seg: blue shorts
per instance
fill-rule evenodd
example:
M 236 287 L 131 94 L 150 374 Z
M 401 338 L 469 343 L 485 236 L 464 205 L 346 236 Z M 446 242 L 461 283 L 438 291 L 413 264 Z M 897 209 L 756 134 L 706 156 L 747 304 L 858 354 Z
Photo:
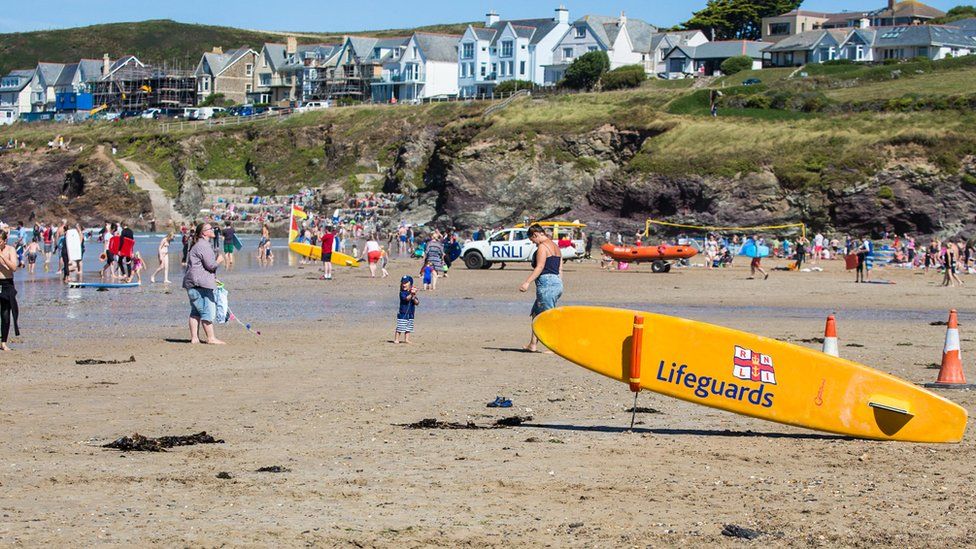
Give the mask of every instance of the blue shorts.
M 550 274 L 543 274 L 536 281 L 536 299 L 531 312 L 531 316 L 534 317 L 543 312 L 556 307 L 556 303 L 561 296 L 563 291 L 563 284 L 561 279 L 558 275 Z
M 215 321 L 216 315 L 216 304 L 214 290 L 197 287 L 187 289 L 187 291 L 191 307 L 190 313 L 190 317 L 211 323 Z

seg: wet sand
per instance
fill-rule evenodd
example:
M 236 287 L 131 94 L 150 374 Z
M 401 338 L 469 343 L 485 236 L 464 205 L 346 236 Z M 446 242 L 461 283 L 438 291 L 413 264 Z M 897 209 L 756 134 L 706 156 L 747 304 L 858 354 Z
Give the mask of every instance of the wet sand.
M 434 294 L 422 293 L 414 345 L 392 345 L 397 279 L 418 269 L 415 261 L 393 261 L 390 279 L 365 279 L 366 270 L 340 270 L 333 282 L 316 281 L 314 267 L 228 274 L 233 308 L 263 334 L 218 325 L 218 335 L 230 343 L 226 348 L 187 345 L 183 314 L 129 324 L 119 304 L 184 312 L 185 293 L 148 285 L 128 300 L 109 305 L 88 294 L 61 325 L 72 333 L 31 329 L 31 303 L 22 303 L 24 332 L 16 353 L 0 355 L 0 545 L 741 546 L 720 534 L 724 524 L 736 524 L 766 532 L 759 543 L 813 545 L 966 546 L 976 542 L 976 436 L 971 427 L 961 445 L 919 445 L 844 439 L 726 413 L 644 392 L 638 404 L 660 412 L 639 415 L 636 432 L 628 433 L 632 395 L 625 385 L 602 378 L 550 354 L 524 354 L 532 295 L 516 292 L 527 272 L 523 266 L 481 272 L 455 269 Z M 744 265 L 728 270 L 685 269 L 655 276 L 644 266 L 638 272 L 599 272 L 595 264 L 568 265 L 563 304 L 634 304 L 797 342 L 821 336 L 825 314 L 837 311 L 842 355 L 919 383 L 934 380 L 946 329 L 929 322 L 944 321 L 951 306 L 960 310 L 964 365 L 976 379 L 970 356 L 976 339 L 975 276 L 960 290 L 937 287 L 940 277 L 895 270 L 877 274 L 897 285 L 855 285 L 840 262 L 829 262 L 825 273 L 773 273 L 768 281 L 748 280 Z M 178 447 L 164 453 L 123 453 L 98 446 L 136 432 L 147 436 L 184 435 L 206 430 L 225 444 Z M 399 425 L 430 418 L 487 425 L 504 416 L 533 416 L 524 426 L 492 430 L 410 430 Z M 514 400 L 515 407 L 493 411 L 484 405 L 498 394 Z M 943 392 L 972 411 L 976 398 L 971 392 Z M 83 358 L 137 361 L 114 365 L 76 365 Z M 290 473 L 257 473 L 258 467 L 281 465 Z

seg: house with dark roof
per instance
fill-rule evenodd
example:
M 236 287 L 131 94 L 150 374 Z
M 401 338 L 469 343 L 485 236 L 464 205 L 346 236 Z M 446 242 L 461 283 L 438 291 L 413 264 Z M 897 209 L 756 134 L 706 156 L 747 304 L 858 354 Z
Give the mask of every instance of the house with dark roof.
M 194 74 L 197 80 L 197 103 L 203 102 L 207 97 L 216 94 L 222 94 L 228 101 L 232 101 L 236 104 L 244 104 L 249 102 L 255 88 L 257 79 L 255 70 L 258 54 L 251 48 L 246 46 L 224 53 L 221 47 L 216 47 L 210 52 L 203 54 Z
M 721 74 L 721 64 L 730 57 L 747 56 L 753 60 L 752 70 L 761 69 L 767 56 L 764 50 L 768 45 L 763 42 L 740 40 L 715 41 L 696 46 L 676 46 L 665 55 L 668 77 L 695 76 L 708 76 Z
M 701 30 L 690 30 L 673 32 L 657 33 L 653 34 L 647 58 L 644 62 L 645 70 L 649 75 L 667 73 L 667 68 L 664 57 L 675 46 L 699 46 L 709 41 L 706 36 Z
M 94 59 L 81 59 L 78 63 L 68 64 L 61 73 L 55 85 L 56 105 L 55 110 L 60 113 L 67 112 L 71 113 L 89 111 L 94 107 L 92 94 L 94 84 L 102 78 L 107 61 Z
M 458 45 L 461 35 L 453 35 L 417 32 L 412 35 L 398 54 L 385 56 L 380 79 L 371 83 L 371 101 L 384 103 L 395 102 L 419 102 L 425 99 L 455 97 L 458 93 Z
M 916 0 L 888 0 L 887 7 L 866 11 L 848 11 L 831 13 L 797 9 L 778 16 L 763 18 L 761 31 L 763 42 L 775 43 L 788 37 L 810 31 L 828 29 L 844 29 L 889 26 L 915 25 L 928 23 L 934 19 L 945 16 L 944 12 Z
M 382 79 L 385 64 L 394 62 L 402 55 L 408 42 L 412 37 L 379 38 L 362 36 L 352 36 L 346 38 L 336 57 L 334 69 L 326 73 L 318 85 L 318 98 L 327 99 L 348 99 L 356 101 L 370 101 L 373 92 L 371 84 Z
M 288 37 L 285 44 L 265 43 L 258 57 L 257 84 L 251 98 L 254 103 L 270 103 L 285 105 L 294 102 L 302 102 L 317 99 L 318 83 L 332 74 L 337 64 L 341 44 L 322 44 L 298 45 L 295 37 Z
M 31 84 L 37 77 L 37 69 L 15 70 L 0 78 L 0 125 L 7 125 L 17 121 L 21 112 L 31 112 Z
M 621 13 L 620 17 L 612 17 L 596 15 L 586 15 L 574 21 L 570 27 L 553 48 L 553 63 L 546 67 L 545 80 L 547 84 L 554 84 L 563 79 L 564 72 L 576 58 L 592 51 L 605 51 L 610 59 L 611 69 L 626 65 L 641 64 L 651 61 L 653 38 L 658 31 L 656 27 L 638 19 L 632 19 Z
M 841 58 L 841 45 L 846 41 L 849 31 L 844 29 L 823 30 L 809 31 L 791 36 L 767 47 L 765 51 L 769 57 L 771 65 L 781 67 L 799 66 L 809 63 L 818 63 Z
M 31 83 L 31 98 L 32 112 L 51 112 L 55 111 L 56 99 L 55 87 L 62 73 L 68 65 L 61 63 L 39 62 L 36 71 L 37 77 Z
M 569 27 L 569 11 L 560 5 L 552 18 L 512 20 L 502 20 L 495 11 L 487 13 L 485 27 L 475 27 L 470 25 L 462 36 L 458 48 L 458 82 L 460 96 L 467 97 L 490 94 L 498 83 L 513 79 L 530 81 L 538 85 L 545 85 L 545 66 L 552 63 L 553 48 Z
M 924 57 L 935 60 L 972 54 L 976 52 L 976 31 L 968 30 L 953 26 L 931 25 L 916 25 L 912 26 L 881 27 L 875 29 L 872 45 L 873 59 L 878 61 L 890 59 L 909 59 L 917 57 Z

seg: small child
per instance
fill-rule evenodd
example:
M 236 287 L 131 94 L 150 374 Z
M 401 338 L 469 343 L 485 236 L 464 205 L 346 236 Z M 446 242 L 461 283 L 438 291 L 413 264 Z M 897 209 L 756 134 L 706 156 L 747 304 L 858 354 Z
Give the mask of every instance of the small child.
M 423 276 L 423 289 L 426 291 L 432 290 L 434 287 L 434 277 L 437 277 L 436 272 L 431 262 L 428 261 L 422 269 L 421 273 Z
M 414 319 L 416 306 L 419 305 L 419 300 L 416 295 L 417 291 L 413 284 L 413 278 L 409 276 L 403 276 L 401 280 L 399 295 L 399 307 L 396 324 L 394 344 L 400 343 L 400 335 L 403 334 L 403 342 L 409 344 L 409 334 L 414 331 Z
M 386 268 L 388 264 L 388 255 L 385 245 L 381 249 L 381 255 L 379 263 L 381 270 L 383 279 L 389 276 L 389 272 Z
M 133 257 L 133 273 L 136 278 L 138 283 L 141 284 L 141 273 L 144 269 L 145 265 L 141 257 L 140 252 L 136 251 Z

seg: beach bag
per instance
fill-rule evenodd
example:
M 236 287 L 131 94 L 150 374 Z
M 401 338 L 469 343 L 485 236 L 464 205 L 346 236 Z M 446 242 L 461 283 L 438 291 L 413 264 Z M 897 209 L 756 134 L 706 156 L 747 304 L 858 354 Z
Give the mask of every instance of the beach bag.
M 227 323 L 230 319 L 230 313 L 228 296 L 228 292 L 223 284 L 219 284 L 214 293 L 216 305 L 216 314 L 215 323 L 220 324 Z

